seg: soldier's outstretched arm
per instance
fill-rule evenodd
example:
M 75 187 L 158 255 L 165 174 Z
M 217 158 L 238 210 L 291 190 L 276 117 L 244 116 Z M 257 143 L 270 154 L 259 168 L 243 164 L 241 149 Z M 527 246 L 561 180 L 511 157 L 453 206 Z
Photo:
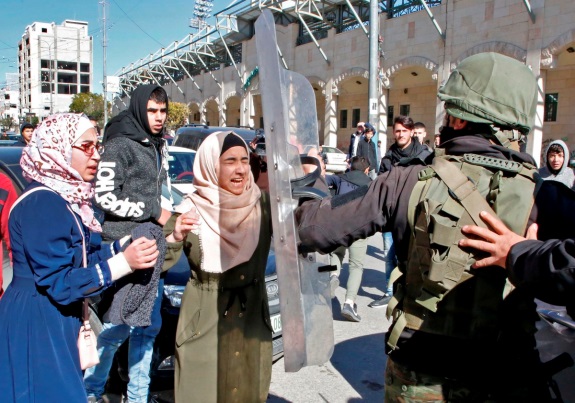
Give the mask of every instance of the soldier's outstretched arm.
M 340 246 L 350 246 L 355 240 L 367 238 L 377 232 L 390 231 L 395 227 L 405 226 L 407 218 L 407 206 L 411 192 L 418 179 L 418 173 L 424 166 L 411 166 L 394 169 L 380 176 L 368 186 L 364 186 L 346 194 L 325 198 L 321 200 L 310 200 L 298 207 L 295 214 L 300 238 L 300 246 L 304 250 L 328 253 Z

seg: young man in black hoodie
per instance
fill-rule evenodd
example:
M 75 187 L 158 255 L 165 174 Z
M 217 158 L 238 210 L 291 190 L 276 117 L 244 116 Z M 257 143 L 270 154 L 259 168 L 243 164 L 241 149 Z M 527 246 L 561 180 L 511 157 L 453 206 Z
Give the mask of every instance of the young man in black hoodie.
M 163 226 L 172 214 L 161 207 L 161 188 L 167 174 L 167 146 L 162 137 L 168 109 L 168 98 L 164 89 L 156 85 L 143 85 L 136 88 L 132 94 L 129 108 L 110 120 L 105 129 L 103 142 L 104 148 L 98 169 L 95 190 L 95 204 L 103 211 L 105 216 L 102 228 L 102 238 L 105 243 L 128 236 L 134 228 L 144 222 L 154 222 Z M 149 374 L 152 357 L 154 341 L 161 327 L 160 307 L 163 290 L 163 281 L 161 278 L 152 314 L 151 325 L 146 327 L 131 327 L 125 324 L 116 325 L 111 323 L 107 311 L 103 316 L 104 322 L 102 331 L 98 338 L 98 349 L 100 357 L 100 364 L 85 371 L 85 383 L 89 401 L 97 401 L 102 396 L 114 354 L 120 345 L 130 336 L 130 341 L 128 357 L 129 379 L 127 394 L 130 402 L 148 402 L 148 396 L 150 379 Z M 113 291 L 104 296 L 99 306 L 105 311 L 113 296 Z

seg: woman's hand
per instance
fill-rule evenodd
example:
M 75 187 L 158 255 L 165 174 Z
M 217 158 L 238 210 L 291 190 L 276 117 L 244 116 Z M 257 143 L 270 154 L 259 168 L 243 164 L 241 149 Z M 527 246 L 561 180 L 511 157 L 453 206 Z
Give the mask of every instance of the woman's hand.
M 187 236 L 190 231 L 195 230 L 199 227 L 200 221 L 200 217 L 195 208 L 190 209 L 192 210 L 180 215 L 176 220 L 176 223 L 173 232 L 165 238 L 169 242 L 182 242 Z
M 150 240 L 144 237 L 140 237 L 130 244 L 123 253 L 128 264 L 133 270 L 140 269 L 146 269 L 154 267 L 159 253 L 157 249 L 156 242 L 154 239 Z

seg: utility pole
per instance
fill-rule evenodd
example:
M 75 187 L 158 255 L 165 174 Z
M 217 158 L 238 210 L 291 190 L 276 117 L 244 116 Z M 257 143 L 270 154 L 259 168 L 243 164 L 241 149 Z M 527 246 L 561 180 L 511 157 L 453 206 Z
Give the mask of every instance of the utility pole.
M 368 90 L 369 112 L 369 122 L 373 125 L 376 130 L 373 140 L 374 144 L 377 144 L 379 133 L 379 118 L 378 107 L 379 103 L 378 88 L 378 69 L 379 51 L 378 47 L 379 31 L 379 19 L 378 12 L 379 4 L 378 0 L 370 0 L 370 15 L 369 38 L 369 86 Z
M 54 67 L 53 65 L 54 61 L 52 58 L 52 51 L 51 49 L 56 40 L 55 36 L 52 43 L 51 43 L 44 39 L 38 38 L 39 42 L 39 49 L 42 49 L 41 42 L 43 42 L 47 45 L 48 49 L 49 65 L 50 91 L 50 115 L 54 114 L 53 113 L 53 98 L 54 88 L 53 83 Z M 41 54 L 41 51 L 38 53 Z
M 106 58 L 107 39 L 106 16 L 106 0 L 101 0 L 103 15 L 102 23 L 103 31 L 102 41 L 103 53 L 103 87 L 104 109 L 104 129 L 108 121 L 107 110 L 107 81 Z

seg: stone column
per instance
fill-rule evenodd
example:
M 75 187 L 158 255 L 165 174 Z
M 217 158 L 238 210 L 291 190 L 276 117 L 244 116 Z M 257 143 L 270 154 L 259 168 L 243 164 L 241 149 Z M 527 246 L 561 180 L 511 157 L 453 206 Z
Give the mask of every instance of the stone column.
M 527 148 L 527 152 L 533 156 L 538 165 L 540 164 L 540 159 L 542 144 L 542 135 L 543 131 L 545 84 L 546 72 L 541 70 L 542 31 L 545 28 L 543 24 L 545 15 L 544 10 L 545 0 L 532 0 L 531 4 L 533 13 L 535 14 L 535 23 L 528 19 L 529 28 L 528 33 L 526 64 L 530 67 L 537 78 L 538 88 L 538 93 L 537 106 L 533 129 L 528 136 Z
M 337 147 L 337 89 L 334 85 L 334 79 L 332 75 L 327 81 L 324 89 L 325 93 L 325 105 L 324 124 L 323 143 L 329 146 Z

